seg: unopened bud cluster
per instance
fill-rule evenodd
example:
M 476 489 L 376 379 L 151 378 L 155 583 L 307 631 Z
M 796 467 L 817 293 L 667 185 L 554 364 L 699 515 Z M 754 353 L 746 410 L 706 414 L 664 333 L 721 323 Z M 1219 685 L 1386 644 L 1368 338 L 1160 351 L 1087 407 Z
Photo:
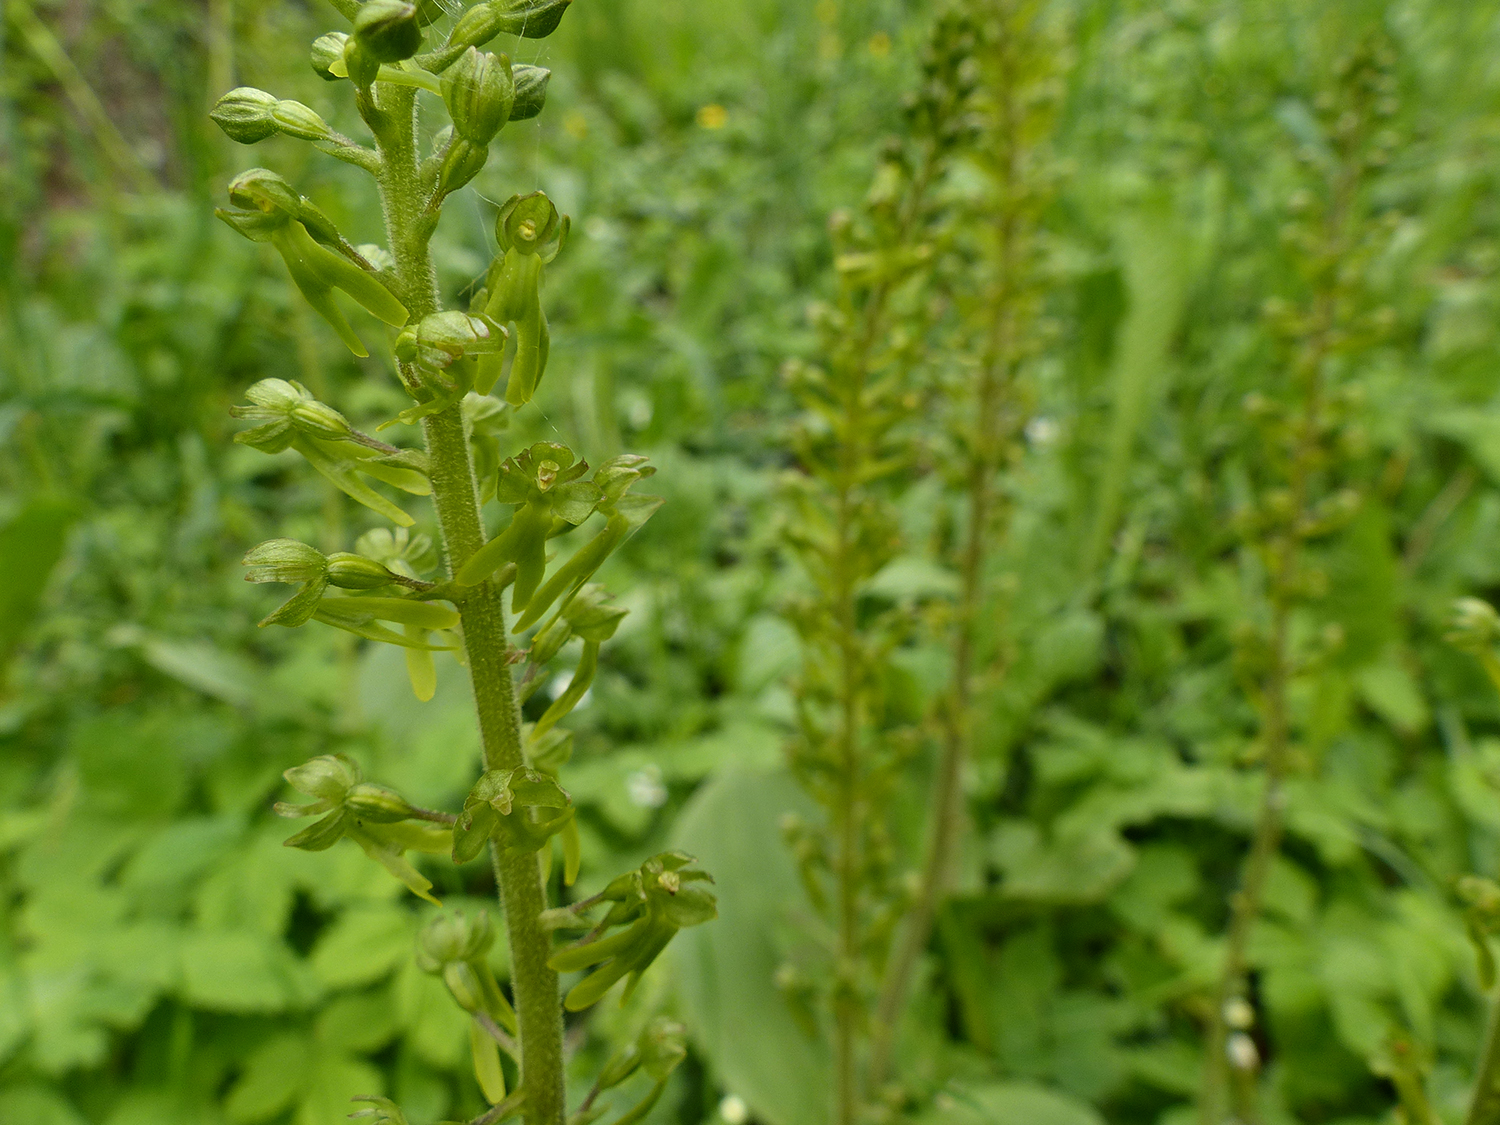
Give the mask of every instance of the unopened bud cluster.
M 221 97 L 210 115 L 230 139 L 243 144 L 253 144 L 280 133 L 301 139 L 315 141 L 326 140 L 332 137 L 332 131 L 324 120 L 314 111 L 300 102 L 278 99 L 266 92 L 252 87 L 239 87 Z
M 398 577 L 379 562 L 351 552 L 337 552 L 331 555 L 325 555 L 312 546 L 290 538 L 281 538 L 265 542 L 251 549 L 244 557 L 244 564 L 247 568 L 246 581 L 257 583 L 272 582 L 294 584 L 322 581 L 339 588 L 358 590 L 373 590 L 396 582 Z

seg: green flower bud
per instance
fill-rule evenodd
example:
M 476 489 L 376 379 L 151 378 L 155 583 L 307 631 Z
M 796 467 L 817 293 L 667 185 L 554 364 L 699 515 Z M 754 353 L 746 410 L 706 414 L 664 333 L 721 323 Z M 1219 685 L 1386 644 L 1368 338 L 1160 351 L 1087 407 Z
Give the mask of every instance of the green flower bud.
M 455 310 L 450 310 L 429 315 L 416 325 L 409 325 L 398 335 L 393 349 L 396 357 L 404 362 L 418 362 L 434 369 L 443 369 L 466 355 L 493 354 L 503 349 L 506 331 L 503 327 Z
M 256 210 L 267 213 L 279 213 L 291 218 L 297 218 L 301 210 L 301 196 L 279 175 L 264 168 L 252 168 L 237 175 L 228 186 L 229 201 L 234 205 L 249 210 Z
M 421 46 L 423 36 L 416 6 L 403 0 L 366 0 L 354 17 L 352 34 L 363 50 L 379 62 L 394 63 L 412 57 Z
M 333 804 L 341 803 L 350 789 L 361 781 L 360 767 L 350 758 L 342 754 L 318 756 L 303 764 L 284 771 L 283 777 L 294 788 L 321 801 Z
M 314 547 L 290 538 L 279 538 L 261 543 L 247 552 L 242 561 L 247 568 L 246 581 L 257 583 L 273 582 L 299 584 L 321 578 L 328 571 L 328 559 Z
M 279 129 L 286 134 L 300 139 L 314 141 L 326 140 L 333 135 L 326 122 L 314 111 L 302 103 L 291 100 L 282 100 L 277 102 L 272 111 L 272 115 Z
M 252 144 L 278 133 L 279 127 L 271 113 L 279 100 L 267 92 L 252 87 L 241 87 L 230 91 L 220 98 L 210 113 L 210 117 L 230 139 L 242 144 Z
M 460 136 L 454 138 L 445 155 L 439 178 L 439 192 L 445 195 L 457 190 L 473 179 L 483 167 L 488 157 L 487 145 L 472 143 Z
M 1445 636 L 1445 641 L 1464 651 L 1474 654 L 1486 653 L 1500 636 L 1500 615 L 1486 602 L 1478 598 L 1467 597 L 1456 600 L 1453 605 L 1449 631 Z
M 515 64 L 512 69 L 515 90 L 513 103 L 509 115 L 509 121 L 521 121 L 535 117 L 544 109 L 547 87 L 551 73 L 550 69 L 522 64 Z
M 368 50 L 362 49 L 357 38 L 350 37 L 345 44 L 344 55 L 344 66 L 349 77 L 358 87 L 367 88 L 376 80 L 379 70 L 380 60 Z
M 348 71 L 344 64 L 344 53 L 350 37 L 343 32 L 329 32 L 314 41 L 311 48 L 311 64 L 313 71 L 326 81 L 337 81 L 348 77 Z
M 549 662 L 573 634 L 572 627 L 567 620 L 559 617 L 539 632 L 533 640 L 529 658 L 531 663 L 539 666 Z
M 330 406 L 314 399 L 304 399 L 296 404 L 290 412 L 291 419 L 298 428 L 311 436 L 325 440 L 340 440 L 350 437 L 352 429 L 342 414 Z
M 473 960 L 485 957 L 493 941 L 490 916 L 486 910 L 470 917 L 459 910 L 433 918 L 419 933 L 417 941 L 417 963 L 423 971 L 434 974 L 442 971 L 443 967 L 452 962 Z
M 246 391 L 246 397 L 253 405 L 254 409 L 234 407 L 229 411 L 233 417 L 278 417 L 289 414 L 307 396 L 300 384 L 269 377 L 254 384 Z
M 499 18 L 500 30 L 523 37 L 537 39 L 549 36 L 557 27 L 573 0 L 495 0 L 492 6 L 503 10 Z
M 462 960 L 449 962 L 443 966 L 441 975 L 455 1001 L 466 1011 L 471 1013 L 482 1009 L 484 997 L 482 986 L 478 976 L 471 964 Z
M 359 1119 L 371 1119 L 367 1125 L 409 1125 L 401 1108 L 389 1099 L 370 1095 L 351 1098 L 352 1103 L 369 1103 L 370 1107 L 351 1113 L 349 1117 Z
M 574 633 L 587 641 L 602 642 L 612 638 L 623 618 L 629 611 L 625 608 L 612 605 L 609 600 L 611 596 L 598 586 L 585 586 L 574 599 L 562 612 L 562 617 L 569 622 Z
M 538 191 L 525 196 L 514 196 L 504 204 L 496 217 L 496 239 L 505 250 L 514 249 L 523 254 L 535 254 L 559 232 L 562 221 L 557 209 L 544 192 Z
M 395 575 L 380 563 L 361 555 L 348 552 L 339 552 L 327 557 L 327 573 L 330 584 L 343 589 L 368 590 L 390 585 L 395 579 Z
M 623 454 L 601 464 L 594 474 L 593 481 L 602 491 L 606 501 L 612 503 L 621 499 L 629 488 L 638 481 L 655 474 L 656 468 L 647 464 L 648 457 L 636 454 Z
M 347 791 L 343 802 L 346 809 L 357 817 L 377 823 L 395 823 L 409 818 L 413 810 L 411 805 L 396 792 L 386 787 L 370 783 L 360 783 L 353 786 Z
M 641 1065 L 641 1051 L 636 1042 L 628 1045 L 609 1060 L 599 1075 L 597 1084 L 601 1090 L 612 1088 L 629 1078 Z
M 658 1016 L 649 1021 L 638 1040 L 641 1068 L 648 1074 L 659 1081 L 664 1080 L 686 1057 L 685 1028 L 680 1024 L 664 1016 Z
M 232 417 L 261 420 L 265 424 L 236 435 L 235 440 L 266 452 L 278 452 L 290 445 L 297 432 L 326 441 L 349 439 L 353 432 L 347 421 L 337 410 L 317 400 L 300 384 L 277 379 L 265 379 L 253 385 L 246 394 L 252 405 L 230 407 Z
M 492 39 L 501 29 L 502 16 L 491 3 L 480 3 L 466 11 L 455 24 L 449 38 L 450 47 L 459 48 L 482 45 Z
M 443 97 L 457 134 L 477 145 L 487 145 L 509 118 L 515 94 L 514 80 L 509 58 L 504 55 L 496 55 L 470 47 L 442 76 Z

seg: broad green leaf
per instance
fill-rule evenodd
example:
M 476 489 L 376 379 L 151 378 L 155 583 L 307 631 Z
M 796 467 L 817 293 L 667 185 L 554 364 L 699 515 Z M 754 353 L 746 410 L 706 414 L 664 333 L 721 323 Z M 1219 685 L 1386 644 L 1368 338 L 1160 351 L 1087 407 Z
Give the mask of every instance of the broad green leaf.
M 1020 1082 L 1007 1082 L 986 1085 L 956 1086 L 944 1091 L 935 1100 L 934 1109 L 922 1118 L 924 1125 L 1104 1125 L 1104 1119 L 1088 1104 L 1061 1092 L 1038 1085 Z
M 310 1062 L 310 1042 L 301 1034 L 282 1034 L 269 1039 L 247 1057 L 239 1076 L 229 1090 L 224 1109 L 230 1120 L 249 1124 L 276 1116 L 294 1103 L 307 1079 Z
M 379 1094 L 386 1088 L 381 1072 L 367 1062 L 344 1054 L 319 1051 L 313 1057 L 309 1076 L 293 1117 L 294 1125 L 324 1125 L 345 1120 L 351 1111 L 351 1097 L 363 1094 Z
M 468 1028 L 471 1018 L 456 1005 L 441 980 L 420 970 L 409 957 L 397 977 L 395 994 L 398 1016 L 405 1031 L 406 1039 L 418 1056 L 435 1067 L 451 1071 L 463 1065 L 468 1053 Z
M 61 556 L 75 513 L 73 506 L 60 499 L 38 497 L 21 509 L 0 529 L 0 572 L 6 576 L 0 587 L 0 665 L 6 662 L 35 615 L 49 577 Z
M 297 968 L 280 942 L 257 933 L 240 931 L 205 931 L 192 934 L 185 940 L 183 950 L 184 995 L 193 1004 L 215 1011 L 246 1013 L 282 1011 L 301 1001 L 303 990 Z
M 777 827 L 786 811 L 807 815 L 807 799 L 787 776 L 728 770 L 710 779 L 683 810 L 676 837 L 679 846 L 697 856 L 702 867 L 715 873 L 719 920 L 678 934 L 671 947 L 689 1027 L 727 1088 L 736 1092 L 767 1125 L 820 1125 L 828 1119 L 831 1093 L 827 1046 L 803 1032 L 773 981 L 785 955 L 777 939 L 807 908 L 799 879 Z
M 248 707 L 255 704 L 261 676 L 255 665 L 241 656 L 205 642 L 170 639 L 141 630 L 133 630 L 128 636 L 137 646 L 142 657 L 157 670 L 200 692 L 236 706 Z
M 320 937 L 311 954 L 310 963 L 319 980 L 329 988 L 345 988 L 381 980 L 411 955 L 415 926 L 410 913 L 396 906 L 372 904 L 343 911 Z
M 378 1050 L 391 1040 L 398 1031 L 394 1004 L 387 991 L 382 989 L 374 992 L 363 992 L 340 996 L 329 1001 L 317 1015 L 314 1025 L 314 1035 L 321 1047 L 337 1052 L 371 1053 Z
M 45 1085 L 30 1083 L 19 1083 L 0 1092 L 0 1121 L 22 1123 L 26 1125 L 86 1125 L 86 1120 L 61 1092 Z

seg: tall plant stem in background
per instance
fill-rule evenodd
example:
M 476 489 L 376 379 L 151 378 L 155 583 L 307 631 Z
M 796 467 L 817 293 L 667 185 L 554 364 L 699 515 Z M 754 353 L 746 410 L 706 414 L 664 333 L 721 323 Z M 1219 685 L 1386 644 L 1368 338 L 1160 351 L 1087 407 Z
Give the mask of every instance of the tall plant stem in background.
M 878 999 L 872 1037 L 870 1084 L 876 1088 L 886 1080 L 895 1037 L 917 962 L 929 940 L 937 907 L 949 883 L 964 819 L 961 778 L 973 747 L 972 705 L 977 627 L 984 596 L 985 561 L 996 500 L 995 481 L 1002 459 L 1002 406 L 1014 372 L 1018 253 L 1022 214 L 1017 205 L 1022 182 L 1013 44 L 1006 42 L 992 48 L 996 57 L 993 141 L 998 142 L 997 175 L 1000 206 L 994 229 L 995 280 L 987 299 L 991 320 L 980 363 L 966 468 L 967 524 L 960 560 L 960 590 L 953 631 L 953 681 L 942 719 L 942 747 L 928 809 L 928 836 L 917 899 L 889 964 Z
M 877 459 L 876 437 L 867 414 L 877 346 L 886 330 L 892 283 L 883 279 L 870 291 L 860 312 L 858 335 L 837 382 L 838 436 L 837 468 L 833 484 L 834 532 L 829 562 L 831 611 L 837 633 L 838 669 L 838 725 L 835 741 L 836 795 L 834 819 L 838 971 L 834 999 L 835 1122 L 839 1125 L 855 1125 L 864 1096 L 859 1072 L 858 1045 L 866 1014 L 858 992 L 858 973 L 864 946 L 861 903 L 864 862 L 861 828 L 865 817 L 863 747 L 866 658 L 859 625 L 857 599 L 863 574 L 860 513 L 869 465 Z M 903 246 L 915 227 L 936 169 L 937 150 L 930 145 L 903 201 L 893 233 L 894 244 Z
M 1231 1082 L 1231 1060 L 1228 1049 L 1233 1010 L 1245 999 L 1248 939 L 1261 913 L 1267 880 L 1282 839 L 1290 742 L 1287 690 L 1294 671 L 1289 632 L 1292 611 L 1303 596 L 1302 559 L 1306 525 L 1314 518 L 1313 476 L 1322 452 L 1325 398 L 1324 369 L 1340 313 L 1334 271 L 1345 256 L 1344 220 L 1357 184 L 1357 166 L 1346 166 L 1336 182 L 1320 255 L 1330 266 L 1319 274 L 1323 284 L 1313 300 L 1312 319 L 1293 365 L 1302 407 L 1293 436 L 1287 482 L 1289 516 L 1275 532 L 1265 551 L 1270 608 L 1260 730 L 1264 782 L 1240 886 L 1231 898 L 1223 965 L 1214 994 L 1206 1047 L 1200 1114 L 1203 1125 L 1221 1125 L 1232 1108 L 1241 1121 L 1254 1122 L 1254 1061 L 1244 1068 L 1243 1081 Z
M 557 973 L 548 967 L 550 939 L 539 918 L 547 904 L 537 856 L 531 852 L 501 851 L 492 841 L 491 852 L 510 943 L 513 988 L 520 1030 L 524 1120 L 529 1125 L 560 1125 L 564 1117 L 562 1018 Z M 413 321 L 438 310 L 439 303 L 417 161 L 415 91 L 409 87 L 381 86 L 382 103 L 370 121 L 382 159 L 378 178 L 391 248 Z M 524 765 L 520 714 L 509 664 L 502 591 L 490 580 L 472 587 L 459 604 L 465 647 L 482 736 L 486 769 L 510 769 Z M 485 542 L 477 482 L 459 405 L 423 419 L 432 486 L 450 578 Z M 409 385 L 419 385 L 414 373 L 404 373 Z
M 160 190 L 160 185 L 116 126 L 86 78 L 47 25 L 38 18 L 27 0 L 11 0 L 4 10 L 0 10 L 0 19 L 11 18 L 32 51 L 51 72 L 102 151 L 135 192 L 149 196 Z
M 1469 1109 L 1464 1119 L 1465 1125 L 1495 1125 L 1500 1122 L 1500 1004 L 1492 1001 L 1487 1023 L 1485 1037 Z

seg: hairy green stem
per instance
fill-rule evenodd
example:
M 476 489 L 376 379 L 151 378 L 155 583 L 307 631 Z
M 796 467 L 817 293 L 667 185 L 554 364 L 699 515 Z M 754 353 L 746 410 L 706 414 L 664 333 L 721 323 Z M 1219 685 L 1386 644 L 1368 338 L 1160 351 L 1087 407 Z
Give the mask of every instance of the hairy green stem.
M 492 843 L 492 857 L 509 940 L 514 998 L 519 1026 L 521 1082 L 526 1094 L 522 1110 L 525 1125 L 561 1125 L 565 1115 L 562 1014 L 557 974 L 547 966 L 551 938 L 540 917 L 548 904 L 536 854 L 500 850 Z M 380 187 L 391 248 L 413 322 L 440 309 L 435 270 L 428 246 L 429 223 L 423 217 L 427 202 L 419 177 L 416 144 L 415 92 L 411 87 L 381 86 L 378 118 L 372 122 L 381 155 Z M 525 765 L 521 739 L 521 717 L 511 672 L 501 589 L 490 580 L 470 589 L 458 605 L 487 770 Z M 485 542 L 476 478 L 459 405 L 423 419 L 432 487 L 448 573 L 451 577 Z M 404 374 L 409 387 L 415 383 L 414 374 Z

